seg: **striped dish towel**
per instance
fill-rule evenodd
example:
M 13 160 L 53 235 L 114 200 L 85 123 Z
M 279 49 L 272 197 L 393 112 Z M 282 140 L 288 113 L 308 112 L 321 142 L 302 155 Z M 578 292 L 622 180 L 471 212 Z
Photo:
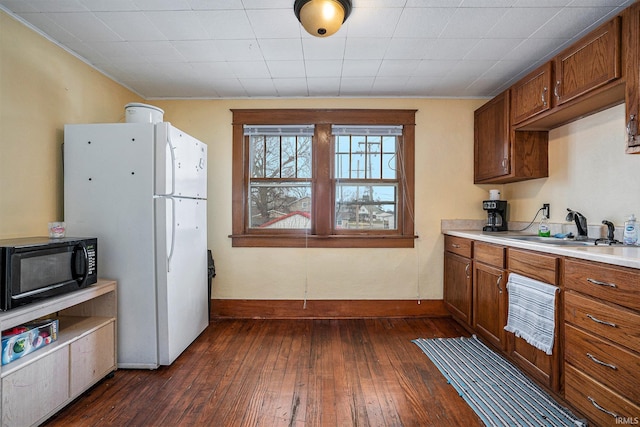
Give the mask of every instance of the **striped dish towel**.
M 507 285 L 509 297 L 507 326 L 503 329 L 513 333 L 535 347 L 543 351 L 548 355 L 552 354 L 555 324 L 555 297 L 558 287 L 510 272 Z

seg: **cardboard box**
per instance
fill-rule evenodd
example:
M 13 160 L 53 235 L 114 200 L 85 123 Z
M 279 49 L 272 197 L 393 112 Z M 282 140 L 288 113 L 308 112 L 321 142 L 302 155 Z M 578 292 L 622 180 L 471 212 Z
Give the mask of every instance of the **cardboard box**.
M 57 340 L 58 328 L 58 319 L 45 319 L 28 323 L 2 332 L 2 356 L 1 361 L 2 365 L 7 364 L 24 356 Z

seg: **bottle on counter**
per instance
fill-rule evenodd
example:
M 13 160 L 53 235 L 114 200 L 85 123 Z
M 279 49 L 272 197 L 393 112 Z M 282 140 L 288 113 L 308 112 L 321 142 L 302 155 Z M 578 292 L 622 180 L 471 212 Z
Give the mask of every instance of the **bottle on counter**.
M 636 218 L 634 214 L 631 215 L 624 225 L 623 239 L 623 243 L 627 245 L 636 245 L 638 242 L 638 228 Z
M 543 215 L 543 216 L 538 226 L 538 235 L 542 237 L 550 237 L 551 235 L 550 226 L 547 217 Z

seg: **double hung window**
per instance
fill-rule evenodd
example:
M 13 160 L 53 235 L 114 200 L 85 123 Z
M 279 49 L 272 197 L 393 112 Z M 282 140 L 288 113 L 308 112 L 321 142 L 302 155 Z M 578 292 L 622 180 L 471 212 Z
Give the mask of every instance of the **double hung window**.
M 233 110 L 233 232 L 231 236 L 233 246 L 289 247 L 413 247 L 414 231 L 414 110 Z

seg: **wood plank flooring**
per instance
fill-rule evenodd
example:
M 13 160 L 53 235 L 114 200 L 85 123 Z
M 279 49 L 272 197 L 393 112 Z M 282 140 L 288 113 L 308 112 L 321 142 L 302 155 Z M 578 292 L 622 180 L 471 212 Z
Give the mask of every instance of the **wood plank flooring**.
M 207 329 L 171 366 L 153 370 L 118 370 L 114 377 L 101 382 L 47 422 L 46 426 L 355 426 L 483 426 L 480 420 L 426 356 L 411 340 L 417 338 L 469 336 L 462 328 L 449 318 L 394 319 L 307 320 L 214 320 Z

